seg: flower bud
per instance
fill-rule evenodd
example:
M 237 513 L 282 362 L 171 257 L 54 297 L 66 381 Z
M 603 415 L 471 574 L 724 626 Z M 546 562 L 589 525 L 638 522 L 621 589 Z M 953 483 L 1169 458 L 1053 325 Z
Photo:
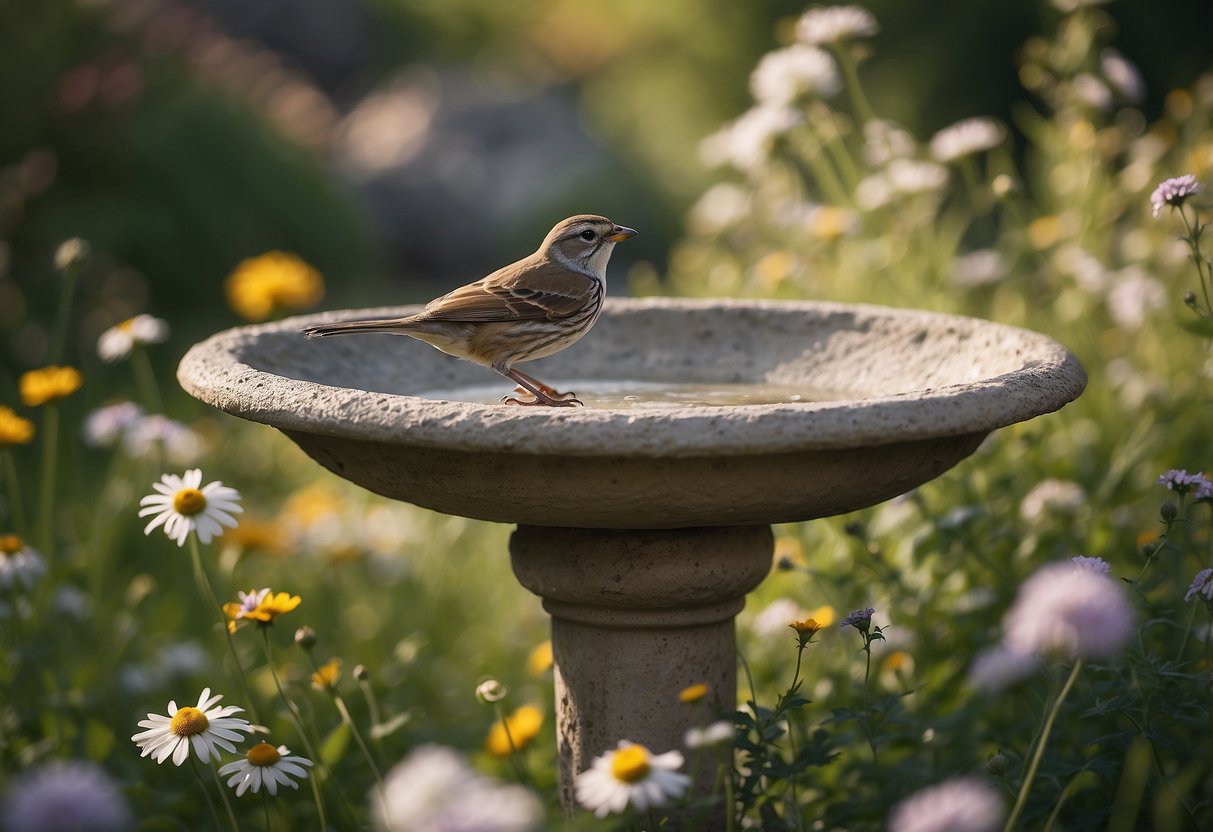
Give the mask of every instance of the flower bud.
M 999 750 L 988 757 L 986 767 L 988 773 L 993 776 L 1001 776 L 1008 770 L 1010 763 L 1009 758 Z
M 369 670 L 364 665 L 360 664 L 354 667 L 352 672 L 355 679 L 359 682 L 367 681 L 370 676 Z
M 1160 511 L 1161 518 L 1166 523 L 1170 523 L 1174 521 L 1178 514 L 1178 509 L 1175 503 L 1168 499 L 1162 504 Z
M 296 630 L 294 638 L 296 644 L 306 650 L 311 650 L 315 645 L 318 639 L 316 632 L 310 627 L 305 625 Z
M 480 683 L 476 689 L 476 696 L 478 700 L 485 704 L 490 704 L 498 702 L 505 697 L 508 693 L 507 687 L 495 679 L 490 678 Z
M 54 254 L 54 265 L 60 271 L 66 271 L 73 268 L 78 268 L 88 257 L 90 253 L 90 246 L 86 241 L 80 238 L 71 238 L 61 243 Z

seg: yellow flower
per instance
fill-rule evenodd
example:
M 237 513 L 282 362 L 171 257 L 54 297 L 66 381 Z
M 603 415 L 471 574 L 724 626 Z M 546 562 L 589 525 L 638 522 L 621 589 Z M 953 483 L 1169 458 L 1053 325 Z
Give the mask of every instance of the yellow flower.
M 21 444 L 27 444 L 32 441 L 35 434 L 34 424 L 30 421 L 19 416 L 11 409 L 0 405 L 0 447 Z
M 523 750 L 538 734 L 544 720 L 543 711 L 532 705 L 525 705 L 520 707 L 506 717 L 504 723 L 499 720 L 493 724 L 486 738 L 485 745 L 486 752 L 494 756 L 502 757 L 510 755 L 514 750 Z
M 37 407 L 54 400 L 68 396 L 80 388 L 82 384 L 82 377 L 77 369 L 66 366 L 49 366 L 26 372 L 20 377 L 19 384 L 21 399 L 26 406 Z
M 297 310 L 312 306 L 324 296 L 323 279 L 318 271 L 294 254 L 275 250 L 241 262 L 225 281 L 225 292 L 229 305 L 239 315 L 249 320 L 266 320 L 279 309 Z
M 223 605 L 225 613 L 234 623 L 236 619 L 246 619 L 265 624 L 271 624 L 280 616 L 294 610 L 301 602 L 301 596 L 293 596 L 286 592 L 280 592 L 276 594 L 266 589 L 259 591 L 254 590 L 249 593 L 240 593 L 242 604 L 231 603 Z M 255 600 L 255 605 L 249 602 Z
M 709 691 L 709 686 L 705 683 L 700 682 L 689 686 L 680 691 L 679 696 L 679 700 L 684 703 L 692 703 L 700 701 L 706 696 Z
M 526 666 L 529 673 L 536 676 L 541 675 L 551 668 L 553 664 L 553 650 L 551 640 L 546 640 L 535 647 L 528 656 Z
M 318 690 L 331 690 L 335 688 L 340 676 L 340 669 L 342 662 L 341 658 L 334 657 L 327 662 L 311 675 L 311 682 L 313 687 Z
M 805 620 L 792 622 L 789 626 L 796 631 L 802 643 L 806 643 L 812 640 L 812 637 L 821 629 L 821 625 L 813 618 L 809 618 Z

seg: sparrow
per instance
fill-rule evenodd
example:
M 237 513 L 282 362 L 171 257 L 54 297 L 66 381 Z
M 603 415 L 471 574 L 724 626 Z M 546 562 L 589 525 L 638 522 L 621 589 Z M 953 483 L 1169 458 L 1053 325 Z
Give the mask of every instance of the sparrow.
M 406 335 L 425 342 L 445 353 L 491 368 L 518 385 L 518 393 L 529 393 L 531 398 L 503 397 L 503 404 L 562 407 L 582 404 L 573 393 L 559 392 L 513 367 L 517 364 L 545 357 L 569 347 L 588 332 L 600 315 L 606 295 L 606 269 L 614 245 L 639 233 L 599 215 L 583 214 L 557 222 L 534 253 L 428 303 L 422 311 L 408 317 L 315 324 L 302 330 L 309 338 L 372 332 Z

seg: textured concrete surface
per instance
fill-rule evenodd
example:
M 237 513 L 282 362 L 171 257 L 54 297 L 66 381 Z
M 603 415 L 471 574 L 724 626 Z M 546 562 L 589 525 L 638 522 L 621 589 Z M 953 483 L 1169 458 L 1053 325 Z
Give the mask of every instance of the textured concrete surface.
M 745 595 L 765 577 L 771 565 L 773 538 L 769 527 L 753 526 L 629 532 L 520 526 L 510 540 L 513 571 L 524 586 L 544 598 L 544 606 L 552 616 L 561 801 L 566 808 L 573 806 L 574 775 L 588 768 L 594 758 L 624 739 L 645 744 L 654 754 L 681 748 L 690 765 L 693 753 L 682 745 L 686 729 L 731 713 L 735 709 L 736 659 L 733 618 L 743 605 Z M 679 700 L 680 690 L 702 682 L 710 687 L 705 701 L 685 704 Z M 697 824 L 700 829 L 720 828 L 724 819 L 714 816 Z M 700 787 L 710 791 L 711 776 Z
M 840 400 L 744 406 L 614 410 L 526 408 L 445 401 L 415 394 L 492 383 L 496 375 L 402 336 L 374 335 L 308 341 L 299 327 L 326 319 L 406 313 L 410 308 L 346 311 L 229 330 L 195 346 L 182 360 L 177 377 L 187 391 L 224 411 L 281 428 L 324 466 L 376 492 L 444 512 L 503 522 L 572 527 L 657 528 L 785 522 L 840 513 L 882 501 L 936 476 L 970 453 L 989 431 L 1057 409 L 1080 394 L 1087 380 L 1081 366 L 1061 345 L 1041 335 L 976 319 L 870 306 L 780 302 L 668 300 L 610 301 L 596 328 L 573 348 L 524 367 L 546 381 L 603 379 L 716 384 L 757 381 L 837 391 Z

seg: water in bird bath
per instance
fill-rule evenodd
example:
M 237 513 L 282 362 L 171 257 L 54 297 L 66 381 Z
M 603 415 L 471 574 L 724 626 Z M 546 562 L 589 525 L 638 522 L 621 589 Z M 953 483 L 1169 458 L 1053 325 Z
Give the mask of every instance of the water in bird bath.
M 790 385 L 764 382 L 752 383 L 686 383 L 594 379 L 590 380 L 545 380 L 559 391 L 574 391 L 587 408 L 610 410 L 645 409 L 669 409 L 687 407 L 731 406 L 834 401 L 856 398 L 854 394 L 813 388 L 802 384 Z M 481 404 L 498 404 L 504 395 L 518 395 L 502 384 L 481 385 L 429 391 L 417 394 L 420 398 Z

